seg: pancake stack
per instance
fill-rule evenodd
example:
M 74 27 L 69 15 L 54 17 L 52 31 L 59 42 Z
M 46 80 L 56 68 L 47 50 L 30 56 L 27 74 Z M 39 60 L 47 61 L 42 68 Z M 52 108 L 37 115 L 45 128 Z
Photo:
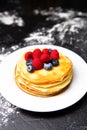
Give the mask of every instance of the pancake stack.
M 56 60 L 58 60 L 58 64 L 53 66 L 53 64 L 50 69 L 45 69 L 43 64 L 41 69 L 41 66 L 38 70 L 37 68 L 32 71 L 29 72 L 27 68 L 26 61 L 26 59 L 25 54 L 28 52 L 25 52 L 20 58 L 17 63 L 15 67 L 15 71 L 14 75 L 17 86 L 22 90 L 27 93 L 35 96 L 46 97 L 52 96 L 56 95 L 65 90 L 67 90 L 65 89 L 69 87 L 68 86 L 71 82 L 73 74 L 72 65 L 72 61 L 66 56 L 58 52 L 58 55 Z M 35 50 L 29 50 L 29 52 L 33 52 Z M 52 58 L 51 56 L 50 60 L 51 59 L 49 62 L 52 62 Z M 42 52 L 42 49 L 41 50 Z

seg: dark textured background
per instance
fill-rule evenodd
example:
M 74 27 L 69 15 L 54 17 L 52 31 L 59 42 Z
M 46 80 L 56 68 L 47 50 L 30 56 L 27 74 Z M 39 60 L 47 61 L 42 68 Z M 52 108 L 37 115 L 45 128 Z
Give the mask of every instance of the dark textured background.
M 83 27 L 81 28 L 77 28 L 78 33 L 70 33 L 69 29 L 72 25 L 68 25 L 63 29 L 68 29 L 67 33 L 65 33 L 63 40 L 59 40 L 59 32 L 60 31 L 56 30 L 52 33 L 52 38 L 54 38 L 54 40 L 51 44 L 62 46 L 74 51 L 75 52 L 81 56 L 87 63 L 87 12 L 87 8 L 86 1 L 82 0 L 81 1 L 77 0 L 71 0 L 73 1 L 67 0 L 0 0 L 0 13 L 2 13 L 6 11 L 10 12 L 10 14 L 15 14 L 16 12 L 18 17 L 19 15 L 24 21 L 24 26 L 20 27 L 15 25 L 8 26 L 2 23 L 0 23 L 0 54 L 4 54 L 8 52 L 12 52 L 13 51 L 11 47 L 15 45 L 18 45 L 18 49 L 28 45 L 34 44 L 33 42 L 26 42 L 24 39 L 34 32 L 36 33 L 38 29 L 40 30 L 44 27 L 45 30 L 44 35 L 46 35 L 48 29 L 52 28 L 52 26 L 57 24 L 58 23 L 63 23 L 71 19 L 72 21 L 76 18 L 80 18 L 81 21 L 85 23 Z M 14 114 L 10 116 L 8 123 L 8 125 L 1 127 L 0 126 L 0 130 L 87 130 L 87 93 L 79 102 L 72 106 L 64 110 L 48 113 L 37 113 L 23 110 L 19 108 L 19 114 Z M 66 12 L 66 14 L 68 10 L 73 10 L 74 14 L 75 15 L 72 15 L 70 19 L 66 20 L 67 19 L 58 18 L 54 21 L 51 17 L 56 19 L 56 16 L 47 14 L 46 16 L 41 14 L 40 13 L 36 15 L 33 11 L 36 9 L 41 10 L 46 10 L 47 13 L 52 6 L 55 11 L 57 7 L 57 14 L 59 10 L 59 12 Z M 82 15 L 79 15 L 78 11 L 82 11 Z M 46 18 L 50 18 L 47 22 Z M 37 44 L 38 39 L 37 41 L 36 39 L 35 44 Z M 59 8 L 58 7 L 61 7 L 61 9 Z M 42 43 L 45 44 L 48 44 L 46 43 Z

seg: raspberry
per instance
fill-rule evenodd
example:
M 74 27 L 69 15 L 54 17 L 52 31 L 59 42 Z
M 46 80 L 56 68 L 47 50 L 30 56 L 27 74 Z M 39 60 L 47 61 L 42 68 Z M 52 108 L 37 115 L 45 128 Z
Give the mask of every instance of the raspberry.
M 50 54 L 48 49 L 46 48 L 42 50 L 43 55 L 44 54 L 48 54 L 49 55 Z
M 50 56 L 47 54 L 42 54 L 40 58 L 40 60 L 44 63 L 46 63 L 50 61 Z
M 43 68 L 43 64 L 39 58 L 35 58 L 32 62 L 32 64 L 35 70 L 38 70 Z
M 40 58 L 41 54 L 42 54 L 40 49 L 37 48 L 37 50 L 36 48 L 33 52 L 33 57 L 36 58 Z
M 24 56 L 25 60 L 27 61 L 31 59 L 33 59 L 32 52 L 26 52 Z
M 59 59 L 59 54 L 57 50 L 55 49 L 51 51 L 50 57 L 55 60 Z

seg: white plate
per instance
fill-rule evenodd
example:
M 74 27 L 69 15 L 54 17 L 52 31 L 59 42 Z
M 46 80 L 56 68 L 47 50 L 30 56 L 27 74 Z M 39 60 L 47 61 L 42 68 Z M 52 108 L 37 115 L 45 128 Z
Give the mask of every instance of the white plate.
M 74 104 L 78 101 L 86 94 L 87 90 L 87 65 L 85 61 L 79 56 L 75 53 L 69 50 L 58 46 L 48 45 L 33 45 L 35 46 L 31 46 L 20 49 L 14 52 L 5 58 L 5 60 L 1 63 L 0 68 L 0 91 L 3 97 L 5 97 L 8 101 L 14 105 L 26 110 L 34 111 L 39 112 L 49 112 L 63 109 L 68 107 Z M 73 64 L 73 78 L 72 82 L 67 90 L 60 94 L 59 95 L 47 98 L 43 98 L 30 95 L 22 91 L 16 84 L 14 78 L 14 69 L 17 62 L 19 58 L 22 54 L 26 50 L 33 48 L 37 48 L 35 47 L 45 48 L 49 48 L 58 49 L 58 51 L 66 55 L 72 60 Z

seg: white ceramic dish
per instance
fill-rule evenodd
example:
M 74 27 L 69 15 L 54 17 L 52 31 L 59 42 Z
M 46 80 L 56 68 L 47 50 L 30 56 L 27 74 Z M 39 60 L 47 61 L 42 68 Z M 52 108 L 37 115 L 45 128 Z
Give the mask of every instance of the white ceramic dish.
M 1 63 L 0 68 L 0 92 L 2 95 L 4 97 L 11 103 L 16 106 L 26 110 L 34 111 L 39 112 L 49 112 L 63 109 L 68 107 L 76 103 L 77 102 L 86 94 L 87 90 L 87 65 L 85 61 L 79 56 L 75 53 L 69 50 L 62 47 L 50 45 L 33 45 L 35 46 L 31 46 L 20 49 L 7 56 L 3 62 Z M 72 82 L 67 90 L 60 94 L 59 95 L 47 98 L 43 98 L 30 95 L 26 93 L 21 90 L 20 89 L 16 84 L 14 78 L 14 72 L 15 66 L 18 60 L 23 53 L 27 50 L 31 49 L 32 48 L 49 48 L 58 49 L 58 51 L 66 55 L 72 60 L 73 64 L 73 78 Z

